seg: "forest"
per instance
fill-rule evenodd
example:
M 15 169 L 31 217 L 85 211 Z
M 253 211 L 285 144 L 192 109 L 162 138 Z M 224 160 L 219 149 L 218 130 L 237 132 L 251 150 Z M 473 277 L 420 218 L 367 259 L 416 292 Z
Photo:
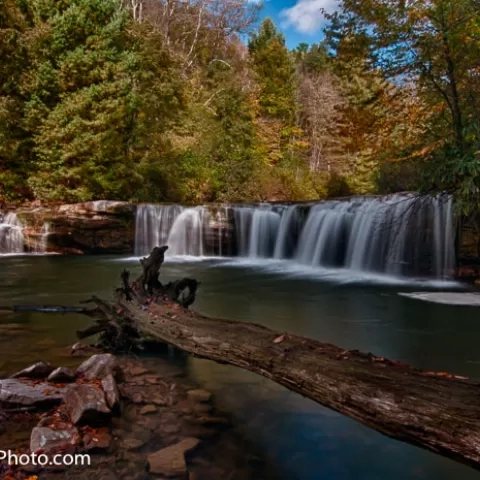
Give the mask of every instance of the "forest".
M 431 193 L 446 191 L 455 194 L 457 207 L 465 214 L 476 210 L 480 203 L 480 5 L 478 0 L 340 0 L 338 12 L 325 15 L 325 29 L 317 43 L 289 49 L 279 28 L 269 19 L 259 22 L 260 5 L 243 0 L 0 0 L 0 203 L 35 201 L 46 203 L 111 199 L 138 202 L 178 202 L 185 203 L 300 200 L 319 199 L 354 194 L 381 194 L 409 190 Z

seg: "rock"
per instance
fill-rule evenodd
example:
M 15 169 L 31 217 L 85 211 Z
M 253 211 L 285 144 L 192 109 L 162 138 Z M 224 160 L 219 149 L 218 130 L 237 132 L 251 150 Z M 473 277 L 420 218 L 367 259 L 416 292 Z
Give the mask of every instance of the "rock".
M 54 404 L 59 404 L 63 401 L 66 391 L 66 387 L 55 387 L 46 383 L 38 383 L 36 384 L 28 380 L 6 379 L 0 381 L 0 403 L 5 404 L 12 405 L 48 407 Z
M 199 403 L 194 406 L 194 411 L 201 414 L 210 413 L 213 409 L 213 407 L 209 404 L 203 404 Z
M 192 400 L 201 403 L 206 403 L 210 401 L 212 397 L 211 393 L 205 390 L 201 389 L 192 389 L 194 390 L 189 390 L 187 393 L 188 397 Z
M 149 372 L 149 370 L 145 368 L 138 366 L 137 366 L 128 370 L 128 374 L 133 377 L 142 375 Z
M 159 406 L 164 406 L 168 404 L 167 400 L 162 397 L 158 396 L 156 397 L 155 397 L 150 400 L 152 404 Z
M 139 413 L 142 415 L 146 415 L 157 412 L 157 408 L 153 405 L 146 405 L 140 409 Z
M 56 368 L 49 363 L 42 362 L 38 362 L 33 365 L 18 372 L 11 376 L 10 378 L 26 378 L 43 379 L 49 376 Z
M 88 356 L 99 352 L 99 349 L 96 348 L 92 346 L 80 342 L 76 342 L 71 348 L 71 352 L 69 353 L 73 356 Z
M 44 426 L 37 426 L 32 431 L 30 441 L 30 448 L 31 452 L 36 452 L 40 450 L 47 455 L 54 450 L 65 447 L 66 444 L 73 445 L 78 444 L 80 437 L 77 429 L 71 424 L 64 423 L 63 425 L 59 425 L 54 429 Z
M 141 393 L 137 392 L 133 394 L 131 398 L 132 402 L 136 404 L 140 404 L 143 403 L 143 397 Z
M 117 362 L 115 358 L 112 354 L 97 354 L 84 361 L 77 369 L 76 374 L 84 377 L 89 380 L 97 379 L 100 380 L 109 375 L 116 375 L 118 368 Z
M 187 438 L 176 444 L 162 449 L 148 456 L 148 469 L 151 474 L 156 474 L 175 477 L 174 476 L 186 475 L 188 472 L 185 458 L 185 454 L 198 446 L 201 441 L 196 438 L 190 437 L 192 438 Z
M 107 450 L 110 446 L 112 441 L 112 437 L 106 428 L 103 428 L 96 431 L 88 431 L 83 437 L 84 449 L 89 452 L 101 450 Z
M 106 401 L 109 408 L 113 410 L 119 408 L 120 402 L 120 394 L 115 380 L 112 374 L 110 374 L 103 378 L 101 382 L 102 388 L 105 394 Z
M 205 415 L 191 420 L 195 423 L 202 425 L 215 425 L 219 426 L 222 425 L 226 426 L 230 425 L 230 421 L 227 418 L 215 416 L 209 416 Z
M 110 415 L 110 411 L 106 404 L 104 392 L 99 388 L 91 385 L 83 384 L 78 385 L 72 385 L 67 388 L 64 398 L 66 410 L 74 424 L 82 424 L 95 425 L 102 424 L 108 421 Z
M 147 443 L 146 442 L 140 439 L 131 437 L 128 437 L 122 441 L 122 445 L 124 449 L 131 450 L 136 450 L 140 448 Z
M 74 371 L 67 367 L 59 367 L 50 374 L 47 379 L 49 382 L 66 383 L 73 382 L 75 379 L 75 375 Z

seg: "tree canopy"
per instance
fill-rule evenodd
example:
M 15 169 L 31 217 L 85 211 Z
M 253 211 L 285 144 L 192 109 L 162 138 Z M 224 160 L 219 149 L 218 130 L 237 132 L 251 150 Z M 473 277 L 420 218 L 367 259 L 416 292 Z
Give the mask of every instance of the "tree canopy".
M 479 207 L 480 115 L 480 7 L 475 0 L 421 0 L 414 2 L 379 0 L 340 0 L 338 11 L 328 17 L 323 39 L 288 50 L 285 38 L 270 18 L 257 25 L 258 6 L 246 0 L 139 0 L 124 2 L 117 0 L 0 0 L 0 201 L 40 200 L 66 202 L 109 198 L 134 201 L 199 203 L 213 201 L 304 200 L 355 193 L 387 193 L 401 190 L 446 191 L 454 193 L 461 211 L 468 213 Z

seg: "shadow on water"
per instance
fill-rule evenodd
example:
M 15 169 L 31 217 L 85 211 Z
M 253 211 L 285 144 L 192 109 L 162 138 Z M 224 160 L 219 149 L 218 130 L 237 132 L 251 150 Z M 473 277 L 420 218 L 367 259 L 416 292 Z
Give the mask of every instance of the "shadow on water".
M 377 278 L 354 278 L 355 272 L 313 272 L 296 266 L 289 271 L 278 264 L 251 265 L 225 260 L 207 260 L 192 262 L 168 261 L 161 272 L 164 280 L 192 275 L 202 282 L 194 308 L 205 315 L 262 323 L 277 330 L 294 332 L 347 348 L 355 348 L 406 362 L 420 368 L 450 371 L 467 376 L 480 377 L 480 353 L 477 339 L 480 329 L 477 309 L 416 301 L 397 294 L 410 291 L 461 288 L 457 285 L 442 285 L 420 282 L 415 283 Z M 275 478 L 315 480 L 402 480 L 406 479 L 467 480 L 478 478 L 478 472 L 420 449 L 389 439 L 263 378 L 239 369 L 189 357 L 181 357 L 190 376 L 215 394 L 219 405 L 233 414 L 243 432 L 284 474 Z M 112 257 L 39 257 L 0 257 L 0 304 L 75 304 L 93 294 L 109 297 L 123 267 L 139 270 L 137 260 Z M 76 341 L 75 331 L 90 323 L 88 319 L 74 314 L 54 315 L 20 313 L 0 315 L 0 374 L 9 373 L 40 358 L 66 364 L 67 354 L 63 347 Z

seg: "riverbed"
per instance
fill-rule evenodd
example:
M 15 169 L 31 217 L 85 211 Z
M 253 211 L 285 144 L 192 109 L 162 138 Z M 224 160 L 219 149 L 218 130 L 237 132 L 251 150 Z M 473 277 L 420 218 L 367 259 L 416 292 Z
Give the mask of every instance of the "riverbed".
M 409 363 L 418 368 L 446 371 L 465 376 L 480 377 L 480 353 L 477 336 L 480 331 L 477 308 L 445 305 L 419 301 L 398 293 L 462 289 L 456 284 L 402 279 L 343 270 L 307 268 L 283 262 L 266 261 L 244 262 L 227 259 L 170 259 L 162 268 L 162 280 L 191 276 L 202 282 L 194 308 L 202 314 L 264 324 L 277 330 L 288 331 L 336 344 L 347 349 L 354 348 Z M 249 372 L 203 360 L 190 359 L 187 366 L 189 376 L 214 394 L 219 405 L 233 413 L 240 429 L 284 475 L 281 479 L 318 480 L 402 480 L 406 479 L 467 480 L 479 478 L 479 474 L 473 470 L 428 452 L 387 438 Z M 138 271 L 138 260 L 133 258 L 102 256 L 32 256 L 0 256 L 0 304 L 48 304 L 67 305 L 76 304 L 93 294 L 108 297 L 119 282 L 119 274 L 123 267 Z M 74 314 L 54 315 L 32 313 L 0 314 L 0 375 L 4 376 L 39 359 L 61 364 L 68 362 L 63 347 L 74 342 L 76 330 L 89 324 L 89 319 Z

